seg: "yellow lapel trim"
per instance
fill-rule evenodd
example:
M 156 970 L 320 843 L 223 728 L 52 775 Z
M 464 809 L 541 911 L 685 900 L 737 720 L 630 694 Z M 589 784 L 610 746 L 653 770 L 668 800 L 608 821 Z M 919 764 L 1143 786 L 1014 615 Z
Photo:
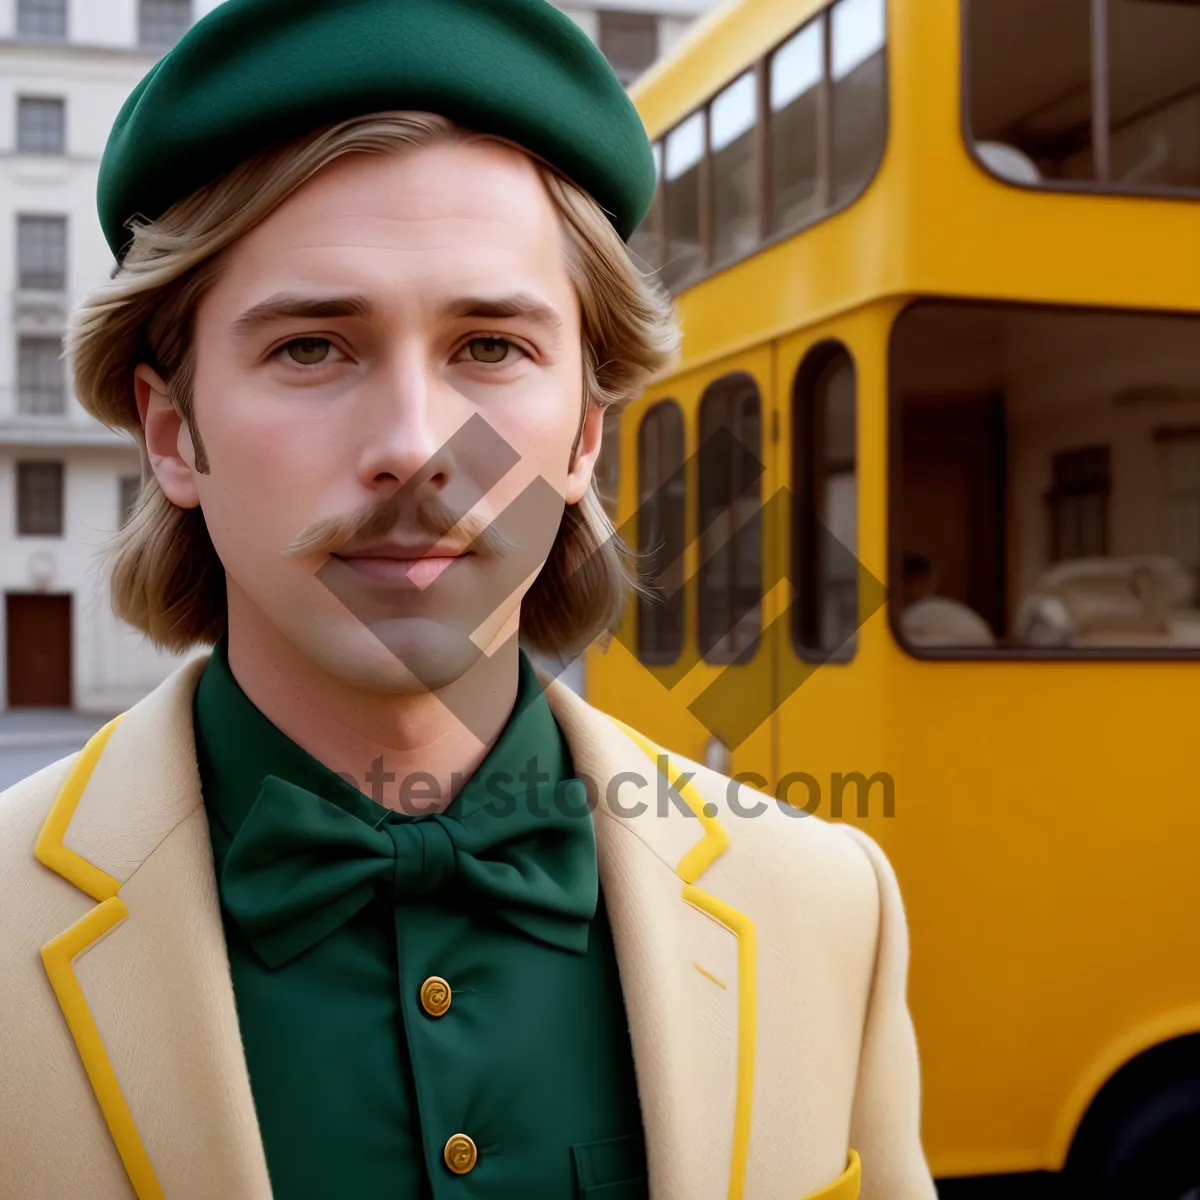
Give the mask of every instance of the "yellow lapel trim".
M 729 836 L 713 815 L 705 811 L 704 803 L 689 781 L 680 782 L 680 771 L 673 784 L 674 789 L 701 823 L 704 833 L 700 841 L 686 853 L 676 866 L 676 874 L 683 880 L 682 899 L 724 925 L 737 938 L 738 988 L 738 1024 L 735 1117 L 728 1200 L 742 1200 L 745 1188 L 751 1127 L 756 1026 L 756 931 L 754 923 L 748 916 L 695 885 L 697 880 L 729 846 Z M 661 760 L 669 784 L 673 773 L 666 751 L 620 721 L 613 721 L 657 766 Z M 830 1200 L 843 1200 L 840 1194 L 834 1194 Z
M 102 901 L 115 897 L 121 884 L 65 846 L 64 841 L 68 827 L 101 753 L 122 717 L 118 716 L 93 736 L 84 748 L 53 805 L 35 845 L 35 856 L 41 863 L 96 900 Z
M 756 1029 L 756 928 L 750 918 L 714 896 L 686 882 L 682 894 L 685 901 L 718 921 L 737 937 L 738 987 L 738 1027 L 736 1096 L 733 1147 L 728 1200 L 743 1200 L 750 1139 Z
M 118 895 L 121 883 L 63 844 L 67 829 L 104 748 L 121 718 L 116 718 L 97 733 L 85 746 L 52 807 L 35 844 L 35 856 L 41 863 L 100 903 L 66 930 L 42 947 L 40 956 L 100 1108 L 138 1200 L 166 1200 L 121 1090 L 73 965 L 77 957 L 100 940 L 128 916 L 128 909 Z
M 688 851 L 676 866 L 676 873 L 688 884 L 695 883 L 712 864 L 729 846 L 729 837 L 714 815 L 707 814 L 700 798 L 689 782 L 681 785 L 677 783 L 673 787 L 700 822 L 704 835 L 700 841 Z M 611 721 L 624 733 L 657 765 L 661 756 L 667 767 L 666 776 L 670 784 L 670 761 L 665 750 L 622 722 L 610 717 Z

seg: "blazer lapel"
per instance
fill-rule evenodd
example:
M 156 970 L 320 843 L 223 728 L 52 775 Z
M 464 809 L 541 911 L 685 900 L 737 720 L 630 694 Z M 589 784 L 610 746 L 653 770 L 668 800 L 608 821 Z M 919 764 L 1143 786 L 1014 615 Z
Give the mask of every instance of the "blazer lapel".
M 712 805 L 706 810 L 697 790 L 679 777 L 683 766 L 635 732 L 592 709 L 560 683 L 549 685 L 546 694 L 570 744 L 576 773 L 597 788 L 595 821 L 600 879 L 610 917 L 630 1031 L 646 1138 L 652 1196 L 657 1200 L 740 1200 L 744 1193 L 753 1089 L 755 986 L 754 923 L 705 888 L 704 875 L 729 845 Z
M 270 1186 L 238 1026 L 195 755 L 191 704 L 204 659 L 187 665 L 87 745 L 53 807 L 35 848 L 39 860 L 96 901 L 96 907 L 41 949 L 47 974 L 138 1200 L 270 1200 Z M 742 1200 L 749 1144 L 754 1054 L 754 928 L 751 921 L 705 888 L 704 875 L 729 846 L 725 832 L 691 785 L 675 784 L 682 768 L 637 734 L 591 708 L 561 684 L 552 684 L 547 695 L 571 747 L 576 772 L 597 787 L 596 830 L 600 877 L 610 917 L 630 1028 L 654 1200 Z
M 47 974 L 138 1200 L 206 1200 L 215 1195 L 232 1200 L 269 1200 L 271 1193 L 239 1032 L 196 762 L 192 724 L 192 699 L 204 659 L 188 664 L 133 709 L 100 732 L 80 755 L 42 830 L 35 851 L 39 861 L 94 899 L 97 906 L 41 949 Z

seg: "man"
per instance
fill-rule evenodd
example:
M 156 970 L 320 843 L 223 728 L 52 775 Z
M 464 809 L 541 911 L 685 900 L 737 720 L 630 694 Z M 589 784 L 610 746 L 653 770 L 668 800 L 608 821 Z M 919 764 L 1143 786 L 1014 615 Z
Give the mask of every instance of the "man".
M 995 646 L 995 637 L 986 622 L 968 606 L 954 599 L 938 595 L 939 581 L 934 564 L 926 555 L 906 551 L 902 563 L 903 605 L 899 618 L 900 631 L 909 646 L 949 648 L 990 648 Z
M 605 407 L 622 403 L 669 360 L 676 337 L 667 300 L 634 269 L 623 247 L 655 187 L 650 147 L 624 91 L 586 38 L 544 0 L 231 0 L 197 25 L 150 73 L 122 110 L 102 164 L 99 212 L 120 268 L 77 314 L 70 337 L 78 395 L 95 415 L 139 439 L 149 470 L 138 513 L 117 544 L 111 582 L 117 612 L 165 648 L 212 646 L 84 748 L 0 797 L 0 1063 L 0 1196 L 32 1200 L 301 1200 L 331 1196 L 707 1200 L 711 1197 L 927 1200 L 934 1193 L 919 1143 L 916 1050 L 905 1002 L 906 932 L 894 875 L 869 838 L 761 803 L 757 819 L 725 778 L 678 761 L 536 673 L 517 643 L 568 658 L 612 625 L 628 583 L 626 563 L 590 487 Z

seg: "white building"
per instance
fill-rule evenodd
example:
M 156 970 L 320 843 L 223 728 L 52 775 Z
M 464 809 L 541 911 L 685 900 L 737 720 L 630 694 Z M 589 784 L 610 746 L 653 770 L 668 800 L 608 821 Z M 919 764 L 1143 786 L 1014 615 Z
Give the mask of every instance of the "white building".
M 112 615 L 105 584 L 102 551 L 138 488 L 139 459 L 133 444 L 108 432 L 86 415 L 75 400 L 59 353 L 69 311 L 95 285 L 108 277 L 113 263 L 94 212 L 97 172 L 108 132 L 127 95 L 162 52 L 220 0 L 0 0 L 0 595 L 0 708 L 51 705 L 102 713 L 123 709 L 161 681 L 178 660 L 159 653 Z M 696 14 L 712 6 L 713 0 L 565 0 L 561 5 L 602 47 L 628 82 L 676 41 Z

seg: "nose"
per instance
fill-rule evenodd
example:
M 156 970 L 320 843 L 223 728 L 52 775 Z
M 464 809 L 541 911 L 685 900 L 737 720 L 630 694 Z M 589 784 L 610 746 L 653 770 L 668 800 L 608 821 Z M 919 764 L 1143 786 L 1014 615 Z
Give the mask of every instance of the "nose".
M 441 395 L 420 353 L 398 353 L 390 371 L 381 375 L 377 386 L 369 391 L 358 413 L 360 442 L 359 473 L 366 490 L 389 495 L 403 488 L 417 501 L 431 491 L 443 491 L 455 474 L 451 439 L 455 424 L 466 414 L 457 414 L 448 398 Z

